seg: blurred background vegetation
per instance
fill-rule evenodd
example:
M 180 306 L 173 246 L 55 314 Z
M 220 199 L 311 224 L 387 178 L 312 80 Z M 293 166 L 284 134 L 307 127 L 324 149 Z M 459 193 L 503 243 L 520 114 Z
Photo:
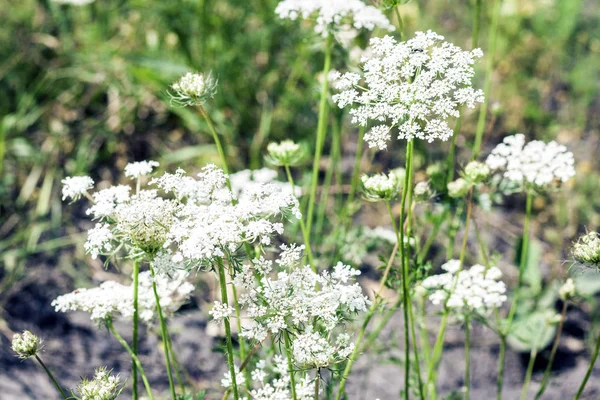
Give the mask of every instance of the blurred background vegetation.
M 218 95 L 207 106 L 221 135 L 233 170 L 261 167 L 264 148 L 269 141 L 289 138 L 313 145 L 316 127 L 320 71 L 322 67 L 321 38 L 315 35 L 310 25 L 279 20 L 274 13 L 278 0 L 98 0 L 84 7 L 63 6 L 48 0 L 0 0 L 0 250 L 0 308 L 4 307 L 10 288 L 36 267 L 60 268 L 81 286 L 103 273 L 102 263 L 84 257 L 81 244 L 86 226 L 83 206 L 66 207 L 61 200 L 60 180 L 69 175 L 90 175 L 96 182 L 120 180 L 119 172 L 127 162 L 148 159 L 160 161 L 162 170 L 181 167 L 190 171 L 219 158 L 202 117 L 191 109 L 170 106 L 167 87 L 186 71 L 212 71 L 219 79 Z M 577 180 L 549 206 L 540 198 L 535 206 L 541 229 L 536 233 L 551 245 L 548 258 L 564 259 L 563 249 L 583 230 L 598 229 L 600 204 L 600 4 L 593 0 L 503 0 L 484 154 L 504 136 L 523 131 L 530 139 L 557 140 L 574 151 L 578 166 Z M 473 4 L 470 0 L 414 0 L 400 8 L 410 36 L 414 31 L 432 29 L 463 48 L 470 48 Z M 476 113 L 467 114 L 458 142 L 460 164 L 467 160 L 476 122 Z M 421 167 L 445 158 L 449 143 L 419 144 Z M 378 168 L 400 166 L 404 147 L 396 144 L 390 152 L 378 154 Z M 479 46 L 486 52 L 492 0 L 483 1 Z M 355 128 L 346 122 L 342 126 L 344 157 L 354 158 Z M 350 50 L 336 46 L 333 67 L 344 71 Z M 484 64 L 478 65 L 477 86 L 482 87 Z M 356 40 L 364 48 L 367 36 Z M 505 204 L 505 212 L 512 212 L 512 204 Z M 330 115 L 332 126 L 338 112 Z

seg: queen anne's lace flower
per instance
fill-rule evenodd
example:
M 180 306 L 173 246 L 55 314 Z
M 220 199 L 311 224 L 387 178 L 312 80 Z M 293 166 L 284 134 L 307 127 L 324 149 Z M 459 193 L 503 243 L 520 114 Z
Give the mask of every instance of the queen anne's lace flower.
M 77 176 L 75 177 L 67 177 L 61 181 L 63 185 L 62 192 L 62 199 L 63 201 L 69 198 L 73 200 L 77 200 L 89 190 L 93 188 L 94 182 L 90 177 L 86 176 Z
M 79 394 L 81 400 L 116 400 L 120 394 L 123 388 L 120 377 L 119 375 L 111 375 L 111 372 L 104 367 L 95 370 L 95 374 L 92 380 L 83 379 L 81 383 L 76 390 Z
M 276 170 L 268 168 L 262 168 L 255 170 L 243 170 L 230 175 L 229 180 L 234 197 L 241 199 L 247 195 L 253 193 L 257 189 L 267 184 L 278 188 L 283 193 L 288 194 L 292 194 L 292 186 L 287 182 L 282 182 L 278 180 L 278 173 Z M 293 194 L 299 197 L 302 193 L 301 187 L 296 187 Z
M 574 281 L 572 278 L 568 278 L 564 284 L 560 287 L 559 292 L 559 297 L 564 301 L 572 299 L 576 294 L 576 289 Z
M 393 172 L 387 175 L 385 174 L 378 174 L 371 176 L 363 175 L 361 179 L 364 197 L 370 201 L 379 201 L 384 200 L 388 201 L 398 197 L 401 187 L 400 181 L 397 175 Z
M 372 30 L 378 27 L 389 31 L 393 31 L 394 27 L 380 10 L 372 6 L 367 5 L 359 0 L 283 0 L 277 6 L 275 12 L 280 18 L 295 20 L 299 18 L 313 18 L 316 20 L 315 31 L 325 36 L 330 31 L 335 31 L 345 24 L 350 24 L 356 29 L 363 29 Z
M 399 43 L 390 36 L 371 39 L 370 44 L 373 53 L 372 57 L 363 57 L 364 84 L 360 84 L 361 76 L 354 73 L 346 73 L 338 78 L 335 85 L 341 92 L 332 97 L 340 108 L 350 105 L 354 106 L 350 111 L 353 122 L 365 127 L 371 119 L 378 124 L 365 134 L 365 139 L 372 148 L 386 149 L 393 127 L 398 128 L 398 138 L 410 140 L 417 138 L 431 142 L 436 139 L 446 140 L 451 137 L 453 132 L 446 121 L 450 117 L 458 117 L 460 107 L 465 105 L 472 109 L 475 103 L 483 101 L 483 92 L 472 88 L 472 79 L 474 75 L 473 65 L 482 55 L 481 49 L 465 51 L 445 41 L 443 37 L 429 30 L 427 33 L 417 32 L 415 38 Z
M 171 87 L 174 93 L 170 93 L 172 101 L 183 106 L 203 105 L 208 99 L 213 98 L 217 90 L 217 80 L 213 78 L 211 73 L 207 74 L 201 74 L 188 72 L 177 81 Z
M 485 315 L 494 309 L 500 307 L 507 298 L 505 284 L 501 281 L 502 273 L 496 266 L 488 269 L 481 265 L 475 265 L 468 270 L 461 270 L 459 260 L 452 260 L 441 267 L 448 272 L 438 275 L 430 276 L 423 281 L 421 286 L 430 292 L 429 300 L 436 305 L 445 305 L 459 315 L 474 313 Z
M 218 322 L 228 318 L 234 314 L 236 310 L 232 306 L 222 303 L 218 301 L 214 301 L 213 309 L 208 313 Z
M 159 163 L 155 161 L 142 161 L 140 162 L 135 162 L 127 164 L 124 170 L 125 176 L 129 177 L 133 179 L 136 179 L 142 176 L 146 176 L 151 174 L 154 167 L 158 167 Z
M 114 281 L 105 281 L 99 287 L 90 289 L 78 289 L 70 293 L 60 296 L 51 303 L 56 312 L 82 311 L 90 313 L 90 318 L 94 321 L 100 322 L 113 318 L 118 314 L 125 319 L 131 319 L 134 313 L 133 300 L 133 285 L 123 285 Z M 155 276 L 156 284 L 162 310 L 168 314 L 174 313 L 187 299 L 195 287 L 190 283 L 186 282 L 187 273 L 181 271 L 171 278 L 164 276 Z M 138 303 L 139 319 L 146 323 L 151 323 L 155 316 L 156 302 L 152 285 L 153 279 L 149 271 L 139 273 Z
M 16 353 L 19 358 L 23 359 L 27 359 L 36 356 L 41 349 L 42 345 L 42 340 L 31 332 L 26 330 L 21 334 L 14 334 L 12 341 L 12 350 Z
M 600 269 L 600 235 L 596 232 L 590 232 L 578 238 L 580 239 L 573 245 L 572 254 L 575 262 L 582 266 L 590 268 Z
M 276 166 L 294 166 L 299 164 L 304 157 L 305 153 L 301 145 L 290 140 L 285 140 L 279 143 L 272 142 L 267 147 L 267 151 L 268 153 L 266 159 L 269 164 Z
M 314 332 L 310 328 L 296 337 L 293 342 L 293 356 L 297 365 L 316 368 L 321 367 L 325 367 L 347 359 L 354 349 L 354 343 L 350 343 L 350 336 L 343 333 L 338 335 L 334 344 L 331 344 L 329 340 L 320 333 Z
M 537 188 L 547 186 L 554 182 L 565 182 L 575 175 L 574 160 L 573 154 L 564 146 L 554 141 L 547 143 L 535 140 L 527 143 L 523 134 L 517 134 L 506 138 L 491 152 L 485 163 L 493 170 L 502 170 L 504 178 L 519 185 L 533 185 Z

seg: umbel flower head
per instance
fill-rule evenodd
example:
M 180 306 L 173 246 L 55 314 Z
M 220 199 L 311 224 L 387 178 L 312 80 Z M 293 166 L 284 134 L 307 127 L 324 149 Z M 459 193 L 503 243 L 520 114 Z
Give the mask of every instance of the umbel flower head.
M 116 400 L 124 388 L 119 375 L 111 375 L 111 371 L 104 367 L 102 367 L 95 370 L 94 378 L 90 380 L 83 378 L 81 384 L 77 387 L 76 392 L 79 394 L 80 400 Z
M 206 74 L 194 73 L 188 72 L 171 86 L 172 92 L 169 93 L 171 97 L 171 101 L 182 106 L 189 106 L 202 105 L 209 99 L 213 98 L 216 93 L 218 81 L 214 78 L 213 78 L 211 73 Z
M 364 175 L 361 177 L 361 181 L 363 189 L 363 194 L 366 200 L 374 202 L 379 201 L 388 201 L 398 197 L 401 187 L 400 179 L 398 177 L 394 172 L 387 174 L 378 174 L 371 176 Z
M 476 161 L 470 161 L 465 167 L 463 175 L 465 179 L 474 184 L 477 184 L 482 182 L 489 177 L 490 173 L 490 169 L 488 165 L 484 163 Z
M 369 147 L 384 150 L 391 138 L 392 130 L 396 127 L 398 139 L 410 140 L 417 138 L 431 142 L 437 139 L 446 140 L 452 136 L 453 131 L 447 123 L 448 117 L 458 117 L 460 106 L 474 107 L 475 103 L 484 101 L 483 91 L 472 88 L 472 79 L 474 75 L 473 65 L 483 54 L 480 49 L 465 51 L 454 45 L 444 41 L 444 37 L 432 32 L 416 32 L 415 37 L 405 42 L 398 42 L 390 36 L 370 39 L 371 56 L 362 58 L 363 74 L 346 73 L 336 78 L 336 86 L 341 92 L 333 96 L 334 102 L 341 108 L 351 105 L 352 122 L 364 127 L 371 121 L 377 123 L 363 136 Z
M 23 359 L 27 359 L 36 356 L 41 349 L 42 345 L 42 340 L 31 332 L 26 330 L 21 334 L 14 334 L 12 341 L 12 350 L 16 353 L 19 358 Z
M 407 3 L 411 1 L 412 0 L 371 0 L 373 4 L 377 7 L 381 9 L 392 9 L 399 6 Z
M 572 251 L 573 258 L 577 264 L 589 268 L 600 269 L 600 235 L 596 232 L 590 232 L 580 237 L 578 241 L 574 245 Z
M 446 305 L 456 314 L 460 316 L 473 313 L 484 315 L 501 306 L 507 300 L 505 283 L 501 281 L 502 273 L 496 266 L 488 269 L 481 265 L 474 265 L 468 270 L 461 270 L 459 260 L 450 260 L 441 267 L 446 273 L 428 277 L 420 285 L 430 293 L 429 300 L 435 305 Z
M 273 166 L 296 166 L 302 161 L 305 155 L 305 152 L 301 145 L 289 140 L 285 140 L 279 143 L 272 142 L 267 147 L 267 152 L 266 161 Z
M 372 6 L 367 5 L 360 0 L 283 0 L 276 7 L 275 12 L 280 18 L 294 20 L 301 18 L 307 19 L 311 18 L 315 20 L 315 32 L 325 36 L 330 32 L 335 32 L 345 25 L 350 25 L 356 29 L 365 29 L 371 31 L 377 27 L 390 31 L 394 31 L 394 27 L 380 10 Z
M 546 187 L 554 183 L 564 183 L 575 175 L 574 160 L 573 153 L 569 152 L 566 147 L 554 141 L 547 143 L 535 140 L 527 143 L 523 134 L 504 137 L 503 142 L 496 146 L 486 160 L 486 164 L 493 170 L 503 171 L 503 177 L 507 180 L 518 185 L 522 188 L 531 187 L 538 189 Z
M 462 198 L 468 193 L 472 186 L 470 182 L 462 178 L 455 179 L 455 181 L 449 182 L 447 186 L 448 194 L 451 198 Z
M 60 182 L 63 184 L 62 191 L 62 199 L 63 201 L 69 198 L 74 201 L 78 200 L 82 196 L 86 194 L 88 190 L 92 189 L 94 185 L 94 181 L 90 177 L 86 176 L 77 176 L 73 177 L 67 177 Z
M 576 293 L 576 289 L 575 284 L 572 278 L 568 278 L 559 290 L 559 297 L 564 301 L 569 300 L 575 297 Z

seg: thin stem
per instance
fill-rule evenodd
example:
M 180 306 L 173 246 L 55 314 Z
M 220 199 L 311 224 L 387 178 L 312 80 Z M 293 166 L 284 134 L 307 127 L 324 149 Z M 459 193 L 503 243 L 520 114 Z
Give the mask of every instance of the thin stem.
M 498 400 L 502 400 L 503 379 L 504 375 L 505 363 L 505 358 L 507 345 L 507 341 L 506 336 L 502 335 L 500 337 L 500 346 L 498 366 L 497 388 L 497 392 L 496 399 Z
M 563 301 L 563 305 L 561 313 L 561 318 L 557 328 L 557 331 L 546 368 L 542 380 L 541 385 L 537 393 L 536 392 L 535 400 L 539 400 L 546 389 L 549 381 L 550 374 L 554 360 L 558 347 L 562 333 L 564 323 L 566 319 L 566 315 L 568 303 L 567 301 Z
M 236 315 L 236 320 L 238 332 L 242 332 L 240 308 L 238 298 L 236 286 L 232 283 L 232 292 L 234 299 L 234 307 Z M 244 338 L 238 335 L 239 348 L 240 354 L 240 360 L 246 360 L 246 347 Z M 243 372 L 245 379 L 245 385 L 249 392 L 251 389 L 251 382 L 252 382 L 249 370 L 244 370 Z
M 470 400 L 470 352 L 471 342 L 470 325 L 470 321 L 468 316 L 465 321 L 465 375 L 464 379 L 465 383 L 464 382 L 465 387 L 464 400 Z
M 169 334 L 168 336 L 167 334 L 168 343 L 167 343 L 169 350 L 169 354 L 171 358 L 172 364 L 174 368 L 176 373 L 176 377 L 182 394 L 186 393 L 184 382 L 180 373 L 180 364 L 173 349 L 172 341 Z
M 304 221 L 301 217 L 299 220 L 300 226 L 303 236 L 305 246 L 311 268 L 316 272 L 316 268 L 312 252 L 310 241 L 310 235 L 309 231 L 306 226 Z M 284 168 L 293 193 L 295 193 L 295 186 L 293 177 L 290 170 L 289 165 L 285 165 Z
M 316 400 L 320 399 L 319 398 L 319 394 L 320 378 L 320 368 L 317 368 L 315 378 L 314 398 Z
M 446 179 L 446 185 L 454 179 L 455 165 L 455 156 L 456 152 L 457 138 L 461 129 L 462 123 L 462 106 L 459 110 L 459 116 L 455 124 L 452 137 L 449 151 L 446 163 L 447 174 Z
M 475 4 L 473 12 L 473 21 L 472 40 L 472 44 L 471 48 L 474 49 L 477 47 L 480 28 L 481 5 L 482 0 L 475 0 Z
M 353 202 L 360 181 L 359 177 L 360 173 L 360 166 L 363 153 L 364 145 L 364 141 L 365 127 L 360 126 L 358 132 L 357 146 L 352 176 L 350 192 L 349 193 L 347 203 L 349 205 Z
M 176 395 L 175 388 L 172 371 L 170 359 L 169 346 L 168 347 L 169 336 L 167 331 L 167 327 L 160 303 L 160 298 L 158 294 L 156 282 L 155 277 L 155 272 L 151 263 L 149 266 L 152 278 L 152 283 L 153 291 L 155 299 L 160 323 L 162 340 L 164 349 L 167 372 L 169 382 L 169 386 L 171 394 L 173 400 L 176 400 Z
M 139 315 L 138 305 L 139 279 L 139 261 L 134 259 L 133 268 L 133 307 L 134 309 L 133 320 L 132 350 L 136 356 L 138 353 L 138 337 Z M 133 363 L 132 368 L 132 399 L 137 400 L 139 396 L 138 391 L 138 382 L 137 369 L 135 363 Z
M 230 376 L 231 376 L 231 380 L 234 400 L 239 400 L 239 393 L 236 378 L 233 349 L 231 329 L 229 319 L 225 317 L 224 322 L 226 336 L 227 358 Z M 227 286 L 223 261 L 218 257 L 217 263 L 221 293 L 221 300 L 224 305 L 229 305 L 228 301 Z
M 130 347 L 127 343 L 117 331 L 111 321 L 106 321 L 106 326 L 125 349 L 128 352 L 141 375 L 141 378 L 147 393 L 150 400 L 154 400 L 150 385 L 148 381 L 142 365 L 137 356 Z
M 538 349 L 536 344 L 533 348 L 530 353 L 530 358 L 526 372 L 524 384 L 522 390 L 520 400 L 526 400 L 531 379 L 536 358 L 537 358 Z
M 323 83 L 320 98 L 320 102 L 317 131 L 315 154 L 313 161 L 311 184 L 309 196 L 308 210 L 306 217 L 306 228 L 309 233 L 311 232 L 312 223 L 314 212 L 318 182 L 321 157 L 327 131 L 328 107 L 328 76 L 331 66 L 331 58 L 333 37 L 330 32 L 327 37 L 324 51 L 325 57 L 323 71 Z
M 485 74 L 484 91 L 484 101 L 481 106 L 477 124 L 475 140 L 473 146 L 472 159 L 474 160 L 478 157 L 480 153 L 489 101 L 489 97 L 491 89 L 492 79 L 492 75 L 494 67 L 494 63 L 497 41 L 498 26 L 501 4 L 502 0 L 492 0 L 492 18 L 489 33 L 489 48 L 487 54 L 487 62 Z
M 580 386 L 576 395 L 573 400 L 578 400 L 582 394 L 587 383 L 590 377 L 593 370 L 593 368 L 597 358 L 600 351 L 600 337 L 599 335 L 596 345 L 591 361 L 583 381 L 582 382 Z
M 380 333 L 390 320 L 393 315 L 400 305 L 402 301 L 402 297 L 399 297 L 396 303 L 393 304 L 385 313 L 383 317 L 377 326 L 370 333 L 366 341 L 361 350 L 363 352 L 367 351 L 368 348 L 370 348 L 374 341 L 378 338 Z
M 229 171 L 227 163 L 226 158 L 221 142 L 210 117 L 206 111 L 203 106 L 198 106 L 201 114 L 205 120 L 213 137 L 218 152 L 221 159 L 222 167 L 225 174 L 229 174 Z M 229 189 L 231 190 L 230 183 L 227 179 L 227 184 Z
M 38 355 L 36 353 L 35 358 L 45 371 L 53 383 L 56 388 L 60 393 L 62 398 L 66 400 L 67 400 L 67 396 L 53 375 Z
M 284 332 L 284 337 L 286 352 L 288 367 L 290 378 L 292 397 L 293 400 L 297 400 L 296 388 L 295 381 L 293 362 L 292 348 L 291 341 L 289 337 L 289 333 L 286 329 Z
M 404 24 L 400 13 L 399 10 L 400 5 L 396 6 L 398 7 L 394 7 L 394 9 L 398 23 L 398 29 L 400 33 L 402 42 L 403 41 L 405 41 Z

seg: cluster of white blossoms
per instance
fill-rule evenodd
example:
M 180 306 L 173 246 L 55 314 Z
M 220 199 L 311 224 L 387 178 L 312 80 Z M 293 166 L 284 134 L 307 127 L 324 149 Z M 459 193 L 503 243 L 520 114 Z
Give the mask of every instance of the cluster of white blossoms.
M 130 320 L 134 314 L 133 285 L 124 285 L 114 281 L 105 281 L 98 287 L 90 289 L 82 288 L 56 298 L 51 304 L 57 312 L 65 312 L 82 311 L 90 313 L 91 320 L 100 322 L 119 316 Z M 188 299 L 194 288 L 192 284 L 186 281 L 187 273 L 180 271 L 171 278 L 164 276 L 155 276 L 155 280 L 162 310 L 167 314 L 171 314 L 178 310 L 184 302 Z M 138 304 L 138 311 L 140 320 L 146 323 L 151 323 L 155 316 L 156 302 L 152 283 L 153 279 L 149 271 L 139 273 Z
M 339 262 L 330 272 L 315 273 L 310 266 L 299 266 L 303 247 L 281 245 L 281 255 L 275 262 L 262 258 L 253 260 L 252 265 L 244 265 L 235 278 L 234 283 L 241 286 L 246 291 L 240 297 L 240 303 L 253 323 L 243 326 L 242 336 L 259 341 L 264 340 L 268 334 L 278 335 L 285 330 L 294 334 L 294 351 L 296 362 L 302 365 L 322 366 L 331 364 L 346 357 L 354 349 L 347 336 L 336 335 L 333 331 L 351 315 L 365 311 L 370 303 L 357 282 L 352 283 L 361 272 Z M 314 354 L 306 353 L 300 358 L 301 350 L 311 343 L 321 349 Z M 274 263 L 279 265 L 281 269 L 273 279 L 267 275 L 272 271 Z
M 588 267 L 589 268 L 600 269 L 600 234 L 594 231 L 581 236 L 577 242 L 573 245 L 572 254 L 575 262 L 582 266 Z
M 305 152 L 301 145 L 290 140 L 285 140 L 279 143 L 271 142 L 267 147 L 267 152 L 266 161 L 270 164 L 276 166 L 296 166 L 302 161 L 305 155 Z
M 283 232 L 283 223 L 271 220 L 279 215 L 301 217 L 298 201 L 291 191 L 291 185 L 275 181 L 277 172 L 272 170 L 244 171 L 232 178 L 233 194 L 227 187 L 228 176 L 215 166 L 211 164 L 203 168 L 196 179 L 187 175 L 180 169 L 174 174 L 166 173 L 148 183 L 156 189 L 140 189 L 139 184 L 134 195 L 130 186 L 120 185 L 107 188 L 92 194 L 93 204 L 86 212 L 99 222 L 89 232 L 85 247 L 94 259 L 101 254 L 110 255 L 124 247 L 133 252 L 142 252 L 152 256 L 169 251 L 170 246 L 174 247 L 170 262 L 166 257 L 159 258 L 161 269 L 180 269 L 176 264 L 186 260 L 207 262 L 216 257 L 222 257 L 237 250 L 243 243 L 258 240 L 264 244 L 269 244 L 272 236 Z M 136 179 L 149 174 L 158 163 L 150 161 L 127 164 L 124 174 Z M 70 198 L 87 190 L 87 185 L 77 185 L 81 189 L 75 190 L 72 181 L 67 181 L 66 187 Z M 254 179 L 253 184 L 248 184 L 250 176 Z
M 166 174 L 150 182 L 167 193 L 173 194 L 177 198 L 178 203 L 173 222 L 170 227 L 165 247 L 174 245 L 177 249 L 174 259 L 178 261 L 185 260 L 204 263 L 234 252 L 246 242 L 260 241 L 264 245 L 270 244 L 272 235 L 283 233 L 283 223 L 272 221 L 273 217 L 281 215 L 301 218 L 298 201 L 291 193 L 282 193 L 280 187 L 272 184 L 257 184 L 244 189 L 243 195 L 235 201 L 232 193 L 226 186 L 227 176 L 214 165 L 207 165 L 198 175 L 199 179 L 194 179 L 186 175 L 182 169 L 173 174 Z
M 341 26 L 348 24 L 357 29 L 361 29 L 372 30 L 378 27 L 392 32 L 395 28 L 380 10 L 372 6 L 367 5 L 360 0 L 283 0 L 277 6 L 275 11 L 279 18 L 295 20 L 299 18 L 307 19 L 312 18 L 316 19 L 315 32 L 325 36 L 331 31 L 335 31 Z
M 19 358 L 23 359 L 27 359 L 36 356 L 42 347 L 42 340 L 31 332 L 26 330 L 21 334 L 16 333 L 13 337 L 11 345 L 12 350 L 16 353 Z
M 104 367 L 95 370 L 94 378 L 90 380 L 84 378 L 76 390 L 78 392 L 80 400 L 116 400 L 123 389 L 123 386 L 119 375 L 111 375 L 111 372 Z
M 441 267 L 446 273 L 428 277 L 422 282 L 421 286 L 430 292 L 429 299 L 435 305 L 445 305 L 458 315 L 465 315 L 473 313 L 485 315 L 494 309 L 499 307 L 507 300 L 506 291 L 506 285 L 501 281 L 502 273 L 498 267 L 492 267 L 488 269 L 481 265 L 474 265 L 468 270 L 461 270 L 459 260 L 450 260 Z
M 205 74 L 194 73 L 188 72 L 171 86 L 173 93 L 169 93 L 171 97 L 171 101 L 182 106 L 188 106 L 201 105 L 216 95 L 218 81 L 214 78 L 213 78 L 211 73 Z
M 400 179 L 393 171 L 388 174 L 378 174 L 370 176 L 364 174 L 361 178 L 361 181 L 363 190 L 363 194 L 366 200 L 374 202 L 384 200 L 388 201 L 398 197 L 401 187 Z
M 398 128 L 398 139 L 423 139 L 431 142 L 436 139 L 447 140 L 454 134 L 447 122 L 448 117 L 459 117 L 461 105 L 473 108 L 476 103 L 484 101 L 483 91 L 472 88 L 472 79 L 474 75 L 473 65 L 483 54 L 480 49 L 465 51 L 454 45 L 444 41 L 444 37 L 432 32 L 416 32 L 415 37 L 405 42 L 397 42 L 393 37 L 374 38 L 370 40 L 371 56 L 362 58 L 364 74 L 346 73 L 337 77 L 333 85 L 342 92 L 333 96 L 334 102 L 341 108 L 351 106 L 352 122 L 366 127 L 370 120 L 377 122 L 365 135 L 365 139 L 371 148 L 376 147 L 382 150 L 386 149 L 394 127 Z
M 78 200 L 82 196 L 87 193 L 88 190 L 92 189 L 94 185 L 94 181 L 90 177 L 86 176 L 77 176 L 73 177 L 67 177 L 60 182 L 63 184 L 62 191 L 62 199 L 63 201 L 69 198 L 74 201 Z
M 92 3 L 96 0 L 51 0 L 54 2 L 58 4 L 70 5 L 75 6 L 84 6 Z
M 574 160 L 573 154 L 564 146 L 554 141 L 547 143 L 536 140 L 526 143 L 526 138 L 522 133 L 504 138 L 503 142 L 496 146 L 486 160 L 486 164 L 493 170 L 502 170 L 504 178 L 516 184 L 523 185 L 533 185 L 537 187 L 543 187 L 556 182 L 565 182 L 575 175 Z
M 255 170 L 244 170 L 231 174 L 229 178 L 231 189 L 235 197 L 239 200 L 243 199 L 246 196 L 255 192 L 257 188 L 259 188 L 267 184 L 277 188 L 281 193 L 285 193 L 287 195 L 292 194 L 292 186 L 287 182 L 282 182 L 278 180 L 278 173 L 276 170 L 268 168 L 262 168 Z M 299 197 L 302 193 L 301 187 L 296 187 L 293 194 Z

